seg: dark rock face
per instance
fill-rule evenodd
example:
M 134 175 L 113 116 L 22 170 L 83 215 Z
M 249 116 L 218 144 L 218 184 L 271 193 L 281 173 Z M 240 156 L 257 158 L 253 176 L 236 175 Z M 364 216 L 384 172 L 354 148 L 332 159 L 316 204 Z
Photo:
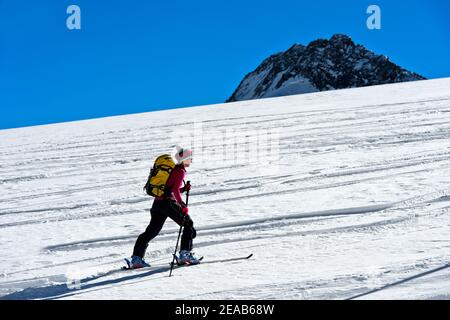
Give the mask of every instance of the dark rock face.
M 252 72 L 247 74 L 233 94 L 227 101 L 228 102 L 280 96 L 338 89 L 368 86 L 391 83 L 421 80 L 426 79 L 420 75 L 404 69 L 390 61 L 386 56 L 376 54 L 368 50 L 364 46 L 355 44 L 349 36 L 337 34 L 328 40 L 322 39 L 316 40 L 305 46 L 296 43 L 286 51 L 271 56 L 265 60 Z

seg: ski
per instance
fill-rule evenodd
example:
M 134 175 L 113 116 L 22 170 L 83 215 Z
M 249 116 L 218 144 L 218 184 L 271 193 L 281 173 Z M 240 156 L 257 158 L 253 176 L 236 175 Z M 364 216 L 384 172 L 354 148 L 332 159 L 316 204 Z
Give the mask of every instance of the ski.
M 203 264 L 223 263 L 250 259 L 253 255 L 253 253 L 250 254 L 246 256 L 237 257 L 225 259 L 207 260 L 203 262 L 196 264 L 189 264 L 181 265 L 175 264 L 174 267 L 193 266 Z M 198 259 L 203 261 L 203 257 L 202 257 Z M 169 265 L 171 266 L 171 262 Z
M 176 268 L 183 267 L 188 267 L 203 264 L 223 263 L 250 259 L 253 255 L 253 253 L 250 254 L 246 256 L 237 257 L 225 259 L 208 260 L 204 261 L 203 262 L 204 258 L 202 255 L 199 259 L 200 263 L 196 264 L 179 264 L 175 262 L 174 266 L 172 267 Z M 122 267 L 121 270 L 147 270 L 152 268 L 161 267 L 161 264 L 155 265 L 151 265 L 148 267 L 146 267 L 135 269 L 131 267 L 131 262 L 130 260 L 125 258 L 126 259 L 124 259 L 127 265 Z M 170 267 L 172 263 L 170 261 L 169 265 Z
M 221 263 L 231 262 L 235 261 L 246 260 L 250 259 L 253 255 L 253 253 L 250 254 L 246 256 L 237 257 L 225 259 L 209 260 L 208 260 L 202 263 L 204 264 Z
M 152 268 L 161 267 L 165 265 L 159 264 L 153 265 L 151 264 L 150 266 L 146 267 L 136 268 L 132 268 L 132 265 L 130 260 L 126 258 L 124 258 L 126 265 L 121 267 L 121 270 L 147 270 Z M 174 265 L 174 267 L 191 266 L 196 264 L 192 264 L 186 263 L 184 264 L 178 263 L 178 257 L 176 257 L 176 261 Z M 204 258 L 203 256 L 199 258 L 199 262 L 203 260 Z M 171 261 L 169 264 L 170 267 L 171 263 Z

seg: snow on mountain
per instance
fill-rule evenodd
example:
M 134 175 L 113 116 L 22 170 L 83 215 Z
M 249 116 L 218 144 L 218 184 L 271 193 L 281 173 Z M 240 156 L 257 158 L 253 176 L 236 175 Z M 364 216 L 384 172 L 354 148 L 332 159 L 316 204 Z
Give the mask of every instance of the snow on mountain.
M 450 297 L 450 192 L 448 180 L 450 173 L 450 78 L 342 90 L 114 117 L 0 131 L 0 255 L 0 299 L 345 299 L 368 293 L 360 299 L 444 299 Z M 169 278 L 169 264 L 179 228 L 169 219 L 158 237 L 150 243 L 146 258 L 154 267 L 139 271 L 119 271 L 125 257 L 130 256 L 136 238 L 148 225 L 151 199 L 141 191 L 152 162 L 158 154 L 173 151 L 176 143 L 187 145 L 191 137 L 194 150 L 194 162 L 187 172 L 193 186 L 190 199 L 190 212 L 198 232 L 194 251 L 205 258 L 202 265 L 179 269 Z M 276 152 L 268 155 L 260 138 L 270 138 Z M 255 255 L 247 261 L 228 260 L 251 253 Z M 231 140 L 233 149 L 223 148 Z
M 227 102 L 282 96 L 338 89 L 368 86 L 409 81 L 422 80 L 426 78 L 406 70 L 391 62 L 388 57 L 376 54 L 368 50 L 364 46 L 355 44 L 350 37 L 338 33 L 328 40 L 320 39 L 312 42 L 306 46 L 295 44 L 286 51 L 271 56 L 265 60 L 252 72 L 247 74 Z

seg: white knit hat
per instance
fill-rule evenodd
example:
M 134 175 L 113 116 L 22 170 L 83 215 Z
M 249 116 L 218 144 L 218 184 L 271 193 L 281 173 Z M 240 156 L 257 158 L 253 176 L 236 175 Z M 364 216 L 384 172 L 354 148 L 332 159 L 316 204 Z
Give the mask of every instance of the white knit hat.
M 188 149 L 182 148 L 179 146 L 177 146 L 177 151 L 175 155 L 175 159 L 176 159 L 178 164 L 185 160 L 192 159 L 192 150 Z

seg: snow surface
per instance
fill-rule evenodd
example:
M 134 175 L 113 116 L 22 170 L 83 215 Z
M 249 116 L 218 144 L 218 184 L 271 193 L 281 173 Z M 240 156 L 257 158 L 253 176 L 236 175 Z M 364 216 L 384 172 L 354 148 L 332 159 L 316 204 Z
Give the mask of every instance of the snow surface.
M 291 95 L 302 94 L 307 93 L 318 92 L 319 90 L 306 78 L 298 75 L 287 80 L 278 88 L 275 88 L 284 73 L 279 73 L 268 90 L 265 91 L 261 98 L 275 97 Z
M 346 299 L 373 291 L 360 299 L 449 299 L 450 292 L 450 78 L 448 78 L 197 107 L 0 131 L 0 255 L 0 297 L 6 299 Z M 198 233 L 194 250 L 198 256 L 205 256 L 204 265 L 175 269 L 173 277 L 168 278 L 169 264 L 179 228 L 169 219 L 158 237 L 149 244 L 146 259 L 154 265 L 150 270 L 117 271 L 123 264 L 122 259 L 130 255 L 135 239 L 147 226 L 152 199 L 142 193 L 142 188 L 153 160 L 158 154 L 174 151 L 174 144 L 190 140 L 194 145 L 194 162 L 187 172 L 193 186 L 189 203 Z M 246 138 L 233 161 L 225 161 L 222 147 L 225 133 L 240 134 Z M 265 157 L 261 144 L 251 143 L 266 132 L 276 132 L 278 151 L 275 158 Z M 213 262 L 243 256 L 254 253 L 249 261 Z M 201 139 L 189 136 L 201 126 Z
M 277 73 L 276 78 L 271 81 L 271 85 L 259 94 L 258 98 L 268 98 L 309 93 L 320 91 L 307 78 L 297 75 L 287 80 L 278 88 L 276 87 L 282 76 L 288 71 Z M 239 101 L 255 99 L 256 94 L 255 92 L 257 87 L 264 81 L 271 69 L 271 66 L 258 73 L 254 72 L 243 80 L 242 84 L 240 84 L 238 93 L 235 98 Z

